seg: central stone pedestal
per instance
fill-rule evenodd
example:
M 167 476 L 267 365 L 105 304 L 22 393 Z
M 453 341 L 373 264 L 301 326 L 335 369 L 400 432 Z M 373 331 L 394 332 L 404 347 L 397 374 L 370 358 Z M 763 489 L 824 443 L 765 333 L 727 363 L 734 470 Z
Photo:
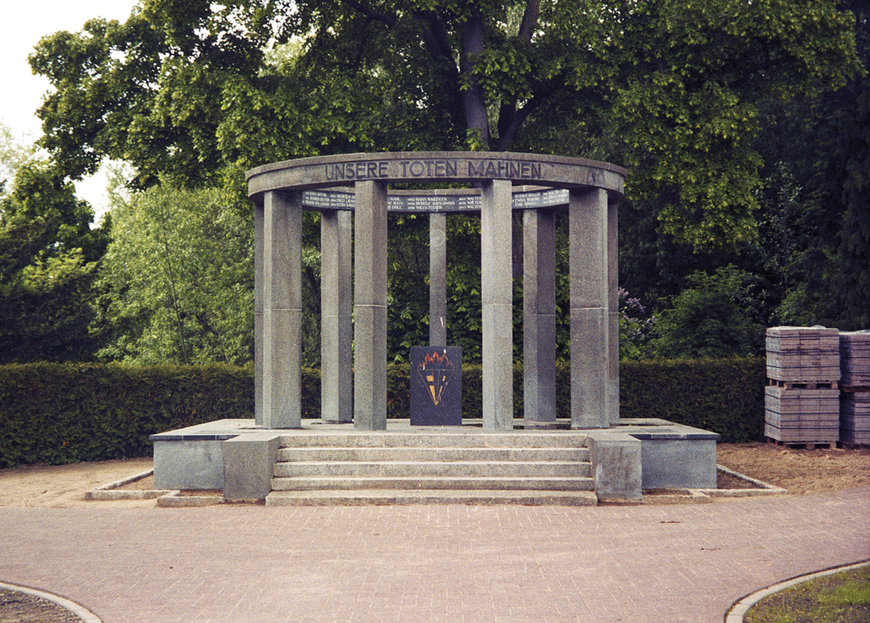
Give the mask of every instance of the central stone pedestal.
M 570 420 L 564 419 L 545 425 L 515 422 L 515 431 L 486 431 L 481 420 L 463 420 L 461 426 L 416 427 L 407 420 L 388 420 L 386 431 L 358 432 L 351 424 L 332 424 L 317 420 L 305 420 L 299 430 L 266 430 L 256 427 L 253 420 L 224 420 L 152 436 L 155 461 L 155 485 L 167 489 L 223 489 L 225 500 L 263 500 L 273 491 L 276 463 L 289 448 L 304 448 L 305 471 L 320 460 L 323 472 L 310 474 L 314 478 L 296 487 L 312 492 L 310 503 L 317 503 L 313 492 L 337 486 L 322 477 L 336 477 L 348 452 L 361 462 L 363 472 L 348 474 L 348 480 L 375 475 L 387 480 L 370 485 L 442 491 L 430 499 L 442 503 L 589 503 L 585 496 L 533 496 L 531 490 L 593 491 L 600 501 L 641 501 L 643 488 L 716 488 L 716 444 L 719 434 L 656 419 L 623 420 L 611 429 L 572 430 Z M 450 497 L 444 490 L 504 488 L 506 482 L 509 489 L 526 493 Z M 347 503 L 410 503 L 411 497 L 378 497 L 368 492 Z M 426 447 L 425 467 L 420 467 L 419 451 L 380 457 L 374 447 L 392 448 L 398 452 L 418 446 Z M 291 464 L 289 474 L 304 475 L 301 466 Z M 305 494 L 294 494 L 294 504 L 304 503 Z M 490 448 L 484 454 L 470 448 Z

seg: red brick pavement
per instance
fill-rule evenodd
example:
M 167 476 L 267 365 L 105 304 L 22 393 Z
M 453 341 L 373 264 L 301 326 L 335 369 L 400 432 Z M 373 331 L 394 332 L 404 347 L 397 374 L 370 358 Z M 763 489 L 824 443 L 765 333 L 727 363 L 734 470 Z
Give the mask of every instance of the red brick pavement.
M 391 507 L 300 507 L 225 506 L 198 508 L 106 508 L 97 503 L 87 508 L 0 508 L 0 580 L 53 592 L 86 606 L 108 623 L 219 622 L 235 623 L 324 622 L 594 622 L 719 623 L 735 599 L 794 575 L 870 558 L 870 488 L 828 494 L 725 501 L 704 505 L 623 507 L 423 506 Z

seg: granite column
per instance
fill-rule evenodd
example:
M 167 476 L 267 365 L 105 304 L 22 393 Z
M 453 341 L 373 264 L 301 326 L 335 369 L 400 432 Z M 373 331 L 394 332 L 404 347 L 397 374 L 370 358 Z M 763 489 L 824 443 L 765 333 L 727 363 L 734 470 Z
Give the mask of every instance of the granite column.
M 610 349 L 609 282 L 608 205 L 607 192 L 601 188 L 569 191 L 569 240 L 571 371 L 571 428 L 608 428 L 610 423 L 609 397 L 610 393 Z
M 353 364 L 352 341 L 353 336 L 352 313 L 353 298 L 352 285 L 352 236 L 353 214 L 349 211 L 325 211 L 321 213 L 321 416 L 324 421 L 343 423 L 351 422 L 353 418 Z
M 446 213 L 430 213 L 429 250 L 430 281 L 429 286 L 429 342 L 431 346 L 447 346 L 446 311 L 446 272 L 447 266 L 446 247 Z
M 513 301 L 512 264 L 512 186 L 511 181 L 496 180 L 483 183 L 481 198 L 481 283 L 482 307 L 483 427 L 489 430 L 513 430 L 513 320 L 512 307 Z
M 302 204 L 300 192 L 268 191 L 264 198 L 263 218 L 262 341 L 262 426 L 270 429 L 299 427 L 301 423 L 301 226 Z
M 553 210 L 525 210 L 523 217 L 523 248 L 524 252 L 523 309 L 524 420 L 531 422 L 554 422 L 556 417 L 555 350 L 555 216 Z
M 381 182 L 363 181 L 355 183 L 354 288 L 354 428 L 360 430 L 386 430 L 387 296 L 387 185 Z

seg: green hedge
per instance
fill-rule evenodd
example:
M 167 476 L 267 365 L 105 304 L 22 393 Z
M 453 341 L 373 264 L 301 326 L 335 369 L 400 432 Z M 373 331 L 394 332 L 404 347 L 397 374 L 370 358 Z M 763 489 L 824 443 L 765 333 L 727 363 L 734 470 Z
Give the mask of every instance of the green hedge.
M 144 456 L 152 452 L 148 435 L 211 420 L 233 417 L 253 417 L 253 394 L 252 369 L 217 365 L 200 367 L 160 366 L 139 367 L 114 364 L 105 365 L 87 364 L 76 365 L 40 363 L 0 366 L 0 466 L 42 462 L 53 464 Z
M 766 359 L 762 358 L 735 358 L 711 360 L 622 362 L 620 369 L 620 416 L 626 418 L 659 418 L 718 432 L 722 442 L 735 443 L 764 440 L 764 388 L 766 384 Z
M 625 418 L 659 418 L 720 433 L 722 442 L 733 443 L 763 440 L 764 422 L 764 387 L 766 383 L 766 363 L 764 358 L 732 358 L 719 360 L 655 361 L 623 362 L 620 367 L 620 417 Z M 480 365 L 463 365 L 463 417 L 482 417 L 482 374 Z M 560 417 L 570 417 L 570 363 L 556 362 L 557 390 L 557 412 Z M 523 413 L 523 373 L 521 364 L 514 368 L 515 417 L 521 418 Z M 407 406 L 402 414 L 392 414 L 388 417 L 408 417 Z
M 42 462 L 53 464 L 144 456 L 151 453 L 150 434 L 225 418 L 253 418 L 254 392 L 253 366 L 157 366 L 141 367 L 116 364 L 38 364 L 0 366 L 0 467 Z M 742 442 L 763 438 L 765 366 L 764 359 L 732 359 L 707 361 L 624 362 L 621 367 L 621 417 L 650 417 L 661 418 L 719 432 L 724 442 Z M 388 418 L 409 418 L 409 365 L 388 365 Z M 463 365 L 463 417 L 482 417 L 482 371 L 479 365 Z M 318 418 L 320 407 L 320 370 L 303 369 L 303 418 Z M 570 416 L 570 365 L 557 363 L 557 408 L 561 418 Z M 515 415 L 522 418 L 522 366 L 514 367 Z

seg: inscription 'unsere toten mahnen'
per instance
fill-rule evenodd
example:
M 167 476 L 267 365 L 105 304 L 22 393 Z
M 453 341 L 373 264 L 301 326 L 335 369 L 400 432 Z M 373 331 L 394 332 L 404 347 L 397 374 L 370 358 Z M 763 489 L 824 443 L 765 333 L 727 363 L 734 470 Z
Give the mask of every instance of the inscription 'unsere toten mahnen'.
M 363 180 L 395 177 L 410 178 L 479 178 L 508 179 L 543 179 L 541 163 L 533 162 L 496 159 L 476 160 L 454 159 L 424 159 L 422 160 L 404 160 L 392 161 L 382 160 L 324 164 L 326 179 L 330 181 L 349 180 Z M 399 168 L 391 171 L 390 163 Z

